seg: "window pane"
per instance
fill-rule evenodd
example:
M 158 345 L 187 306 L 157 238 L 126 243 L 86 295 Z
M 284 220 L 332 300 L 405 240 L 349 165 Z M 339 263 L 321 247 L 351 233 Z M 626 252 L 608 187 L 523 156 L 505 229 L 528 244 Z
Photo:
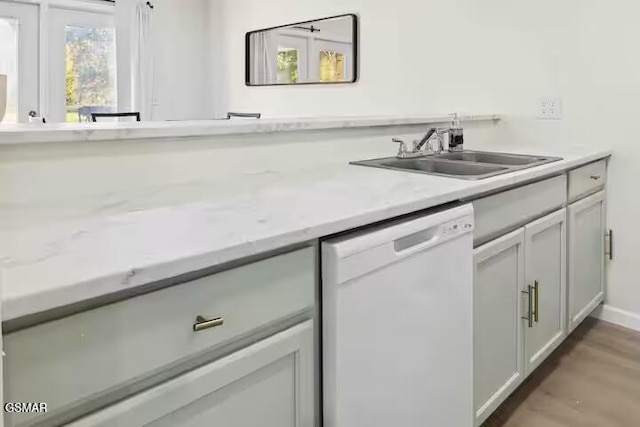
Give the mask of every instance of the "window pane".
M 18 19 L 0 17 L 0 74 L 7 75 L 6 112 L 2 123 L 16 123 L 18 120 L 18 26 Z M 4 107 L 0 105 L 0 113 Z M 2 97 L 0 94 L 0 102 Z
M 345 62 L 344 54 L 332 51 L 320 51 L 320 82 L 340 82 L 345 80 Z
M 73 26 L 66 26 L 66 101 L 67 111 L 66 122 L 90 121 L 92 112 L 115 112 L 117 104 L 115 30 L 106 28 L 93 28 Z
M 282 84 L 298 83 L 298 50 L 293 48 L 280 47 L 278 48 L 277 67 L 278 72 L 277 75 L 277 83 Z

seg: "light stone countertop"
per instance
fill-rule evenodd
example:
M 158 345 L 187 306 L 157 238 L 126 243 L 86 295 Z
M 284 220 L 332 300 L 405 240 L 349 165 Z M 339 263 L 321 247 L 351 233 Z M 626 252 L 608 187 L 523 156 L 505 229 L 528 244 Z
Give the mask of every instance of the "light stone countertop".
M 609 156 L 609 150 L 577 147 L 557 149 L 509 147 L 508 152 L 560 156 L 565 160 L 479 181 L 471 181 L 350 165 L 347 161 L 389 156 L 389 145 L 380 145 L 340 146 L 339 151 L 331 147 L 315 146 L 325 151 L 305 155 L 303 166 L 297 166 L 296 158 L 314 148 L 308 145 L 297 151 L 290 144 L 265 148 L 273 154 L 271 161 L 261 159 L 264 169 L 229 171 L 214 179 L 175 187 L 168 186 L 150 192 L 151 197 L 175 198 L 175 205 L 144 205 L 144 195 L 134 195 L 116 211 L 108 210 L 99 215 L 81 217 L 23 227 L 8 227 L 0 231 L 0 266 L 3 288 L 2 297 L 3 321 L 98 297 L 246 257 L 274 250 L 398 216 L 554 174 Z M 186 193 L 193 195 L 192 199 L 184 199 Z M 506 151 L 503 146 L 494 151 Z
M 44 124 L 0 124 L 0 145 L 24 144 L 50 142 L 78 142 L 151 139 L 166 138 L 178 139 L 226 135 L 304 131 L 338 129 L 368 128 L 373 127 L 418 125 L 451 122 L 451 115 L 426 115 L 422 116 L 367 116 L 280 118 L 217 120 L 203 120 L 147 122 L 80 123 Z M 500 120 L 500 115 L 460 115 L 461 122 Z

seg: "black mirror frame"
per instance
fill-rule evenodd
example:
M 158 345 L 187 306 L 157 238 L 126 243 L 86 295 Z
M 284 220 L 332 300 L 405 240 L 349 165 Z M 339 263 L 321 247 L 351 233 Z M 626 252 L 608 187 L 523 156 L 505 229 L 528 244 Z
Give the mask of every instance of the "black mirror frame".
M 359 28 L 358 15 L 352 13 L 311 20 L 283 25 L 257 30 L 245 33 L 245 85 L 248 87 L 287 86 L 325 85 L 353 84 L 357 82 L 359 77 Z M 311 82 L 280 84 L 276 83 L 270 84 L 251 84 L 250 79 L 250 36 L 255 33 L 298 25 L 308 24 L 329 19 L 341 18 L 343 17 L 351 17 L 353 25 L 352 31 L 353 35 L 353 77 L 350 81 L 334 82 Z

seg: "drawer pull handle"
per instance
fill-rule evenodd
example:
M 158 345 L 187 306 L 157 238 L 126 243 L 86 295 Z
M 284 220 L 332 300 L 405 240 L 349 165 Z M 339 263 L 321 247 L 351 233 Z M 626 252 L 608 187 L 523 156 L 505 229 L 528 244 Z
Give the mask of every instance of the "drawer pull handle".
M 197 332 L 216 327 L 222 326 L 224 322 L 224 318 L 220 317 L 211 319 L 206 319 L 205 317 L 198 315 L 196 318 L 196 322 L 193 326 L 193 332 Z
M 596 175 L 593 175 L 589 177 L 593 180 L 600 180 L 601 177 Z

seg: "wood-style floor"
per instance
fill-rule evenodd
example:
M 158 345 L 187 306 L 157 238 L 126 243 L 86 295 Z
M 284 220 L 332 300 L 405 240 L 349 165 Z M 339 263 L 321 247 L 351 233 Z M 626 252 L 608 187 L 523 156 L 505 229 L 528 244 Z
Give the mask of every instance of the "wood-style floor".
M 588 319 L 569 336 L 559 349 L 484 423 L 484 427 L 640 427 L 640 334 L 605 322 Z

